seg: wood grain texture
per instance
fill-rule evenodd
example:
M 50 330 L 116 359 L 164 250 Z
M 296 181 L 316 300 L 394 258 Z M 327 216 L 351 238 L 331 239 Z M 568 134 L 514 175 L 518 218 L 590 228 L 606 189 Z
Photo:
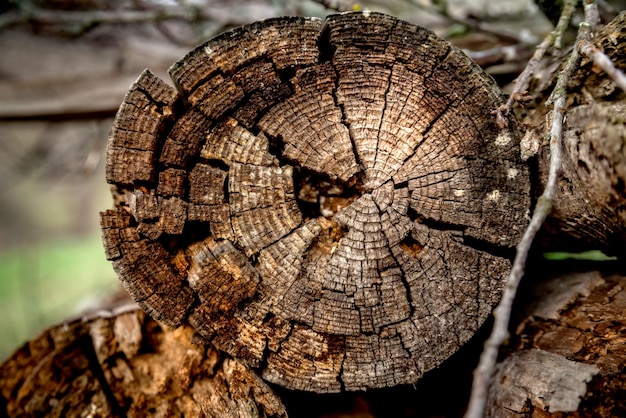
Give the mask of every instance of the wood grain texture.
M 0 412 L 3 416 L 90 417 L 197 416 L 216 417 L 287 417 L 286 411 L 281 401 L 259 377 L 240 362 L 233 359 L 211 346 L 193 342 L 194 330 L 188 326 L 171 329 L 160 325 L 134 306 L 129 309 L 102 311 L 89 318 L 75 320 L 50 328 L 26 344 L 0 365 Z
M 117 115 L 108 145 L 107 180 L 116 186 L 117 207 L 101 214 L 105 250 L 125 287 L 144 310 L 170 327 L 189 322 L 198 332 L 222 350 L 258 369 L 266 380 L 291 388 L 324 393 L 416 382 L 424 372 L 438 366 L 474 334 L 498 300 L 510 266 L 511 251 L 526 226 L 530 201 L 528 167 L 520 160 L 519 140 L 513 119 L 508 130 L 499 130 L 491 113 L 503 100 L 493 80 L 458 50 L 429 31 L 384 15 L 369 12 L 329 16 L 325 21 L 312 18 L 275 18 L 234 29 L 198 47 L 169 69 L 177 91 L 145 71 L 133 85 Z

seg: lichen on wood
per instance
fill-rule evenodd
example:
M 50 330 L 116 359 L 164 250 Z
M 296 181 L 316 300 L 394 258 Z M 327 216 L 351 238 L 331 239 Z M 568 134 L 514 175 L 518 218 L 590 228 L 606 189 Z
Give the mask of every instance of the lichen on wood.
M 377 13 L 349 13 L 326 18 L 276 18 L 241 27 L 202 44 L 170 68 L 175 90 L 146 70 L 133 85 L 119 111 L 108 144 L 107 179 L 124 199 L 101 216 L 105 250 L 126 289 L 148 314 L 172 327 L 189 322 L 203 337 L 231 355 L 258 369 L 266 380 L 291 388 L 323 392 L 381 387 L 414 382 L 454 353 L 481 326 L 500 296 L 515 244 L 525 229 L 530 205 L 528 167 L 520 160 L 519 137 L 513 120 L 503 129 L 491 114 L 504 100 L 493 80 L 458 50 L 426 29 Z

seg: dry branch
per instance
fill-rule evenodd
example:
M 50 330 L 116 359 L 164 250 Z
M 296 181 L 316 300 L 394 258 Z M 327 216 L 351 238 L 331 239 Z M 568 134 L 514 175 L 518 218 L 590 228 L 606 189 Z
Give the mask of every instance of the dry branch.
M 507 115 L 510 113 L 519 96 L 525 94 L 531 77 L 539 71 L 542 60 L 550 47 L 561 48 L 561 41 L 563 34 L 567 28 L 578 3 L 578 0 L 567 0 L 564 5 L 563 11 L 554 31 L 547 35 L 542 42 L 536 49 L 533 55 L 522 72 L 515 80 L 514 89 L 508 99 L 505 106 L 498 109 L 498 115 L 502 114 Z
M 604 71 L 616 84 L 619 88 L 626 92 L 626 75 L 614 65 L 613 61 L 590 41 L 582 40 L 579 44 L 580 53 L 592 60 L 594 64 Z

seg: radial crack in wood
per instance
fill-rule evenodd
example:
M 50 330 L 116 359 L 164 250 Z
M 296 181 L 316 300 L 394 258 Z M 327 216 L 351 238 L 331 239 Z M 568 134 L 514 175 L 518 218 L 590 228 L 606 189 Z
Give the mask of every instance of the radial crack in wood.
M 145 71 L 133 86 L 119 112 L 109 142 L 107 178 L 126 199 L 101 216 L 105 250 L 126 288 L 149 314 L 171 326 L 187 322 L 219 348 L 257 368 L 267 380 L 291 388 L 323 392 L 366 389 L 413 382 L 445 360 L 476 332 L 497 302 L 510 267 L 508 256 L 526 226 L 530 202 L 529 170 L 520 158 L 519 139 L 513 119 L 503 131 L 490 113 L 503 103 L 494 81 L 457 49 L 427 30 L 379 13 L 349 13 L 326 18 L 279 18 L 240 27 L 203 44 L 171 67 L 170 72 L 179 93 Z

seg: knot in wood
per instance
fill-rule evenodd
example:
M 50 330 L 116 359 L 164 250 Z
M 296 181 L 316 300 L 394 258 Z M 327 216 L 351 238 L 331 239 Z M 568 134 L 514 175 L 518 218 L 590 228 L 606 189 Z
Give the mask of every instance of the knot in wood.
M 490 113 L 503 103 L 494 81 L 454 47 L 427 30 L 379 13 L 354 13 L 330 16 L 324 21 L 312 18 L 278 18 L 243 26 L 202 44 L 169 69 L 177 91 L 146 70 L 132 87 L 119 110 L 108 143 L 107 180 L 117 186 L 119 207 L 101 215 L 106 251 L 126 288 L 148 313 L 171 326 L 187 322 L 219 348 L 259 369 L 265 379 L 292 388 L 323 392 L 381 387 L 413 382 L 454 353 L 480 327 L 497 301 L 511 265 L 508 257 L 527 222 L 529 187 L 527 167 L 521 162 L 514 120 L 506 130 L 499 129 Z

